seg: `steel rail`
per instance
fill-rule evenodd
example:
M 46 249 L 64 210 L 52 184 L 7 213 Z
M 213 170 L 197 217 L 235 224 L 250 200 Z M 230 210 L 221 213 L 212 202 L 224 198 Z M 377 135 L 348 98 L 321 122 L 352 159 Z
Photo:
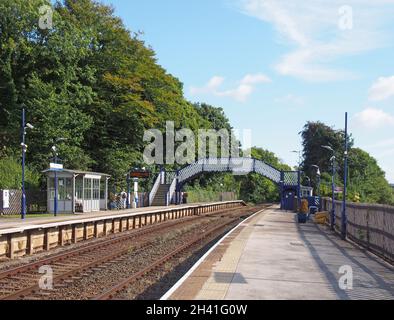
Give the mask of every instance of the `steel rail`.
M 237 217 L 229 221 L 221 224 L 213 228 L 207 232 L 194 238 L 190 241 L 188 243 L 184 244 L 158 260 L 157 260 L 142 270 L 128 277 L 119 283 L 108 289 L 101 294 L 93 298 L 92 300 L 110 300 L 114 298 L 118 293 L 124 290 L 134 282 L 146 274 L 159 267 L 179 254 L 185 251 L 194 245 L 200 243 L 204 239 L 224 228 L 232 224 L 240 219 L 240 217 Z M 257 212 L 262 211 L 259 209 Z
M 147 226 L 137 230 L 132 231 L 126 235 L 116 236 L 110 239 L 101 241 L 97 243 L 85 245 L 79 248 L 70 250 L 60 254 L 8 270 L 0 272 L 0 281 L 17 275 L 28 276 L 32 276 L 31 272 L 42 266 L 54 264 L 62 262 L 67 259 L 72 258 L 81 258 L 85 254 L 89 254 L 96 250 L 103 250 L 115 244 L 121 244 L 128 241 L 159 231 L 174 227 L 198 220 L 213 216 L 230 211 L 228 208 L 227 209 L 219 210 L 206 215 L 186 217 L 178 220 L 162 222 L 158 224 Z M 119 250 L 99 259 L 95 259 L 91 262 L 84 265 L 78 265 L 71 270 L 62 273 L 54 277 L 54 282 L 61 281 L 74 275 L 95 267 L 101 264 L 107 263 L 131 252 L 128 248 Z M 24 297 L 39 291 L 36 279 L 29 279 L 21 278 L 17 280 L 34 282 L 34 285 L 14 291 L 1 297 L 0 300 L 12 300 Z M 149 244 L 145 247 L 142 244 L 141 248 L 148 248 Z M 68 267 L 72 267 L 71 263 Z M 25 272 L 28 274 L 23 274 Z

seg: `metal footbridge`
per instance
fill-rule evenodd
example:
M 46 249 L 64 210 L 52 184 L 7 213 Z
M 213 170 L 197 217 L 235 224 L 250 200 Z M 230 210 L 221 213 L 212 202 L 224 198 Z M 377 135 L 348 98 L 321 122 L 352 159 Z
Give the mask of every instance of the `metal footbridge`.
M 181 192 L 184 185 L 188 182 L 205 173 L 221 173 L 228 172 L 239 176 L 254 173 L 260 174 L 274 183 L 279 187 L 282 206 L 285 206 L 286 197 L 286 193 L 291 193 L 300 199 L 301 187 L 301 171 L 286 171 L 280 170 L 258 159 L 238 157 L 236 158 L 207 158 L 201 159 L 175 172 L 167 172 L 162 170 L 158 176 L 150 194 L 150 205 L 154 204 L 154 199 L 159 196 L 158 191 L 166 193 L 162 197 L 165 201 L 165 205 L 181 203 Z

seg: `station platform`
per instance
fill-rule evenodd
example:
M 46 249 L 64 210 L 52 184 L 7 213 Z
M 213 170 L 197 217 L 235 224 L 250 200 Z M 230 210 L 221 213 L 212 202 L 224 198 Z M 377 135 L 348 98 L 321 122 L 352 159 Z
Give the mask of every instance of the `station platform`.
M 99 211 L 99 212 L 63 215 L 59 215 L 56 217 L 48 214 L 48 217 L 29 218 L 23 220 L 19 218 L 10 218 L 2 217 L 0 220 L 0 230 L 29 226 L 44 225 L 52 223 L 56 223 L 88 220 L 94 218 L 102 218 L 128 214 L 134 215 L 142 214 L 146 212 L 150 212 L 153 210 L 166 210 L 172 207 L 144 207 L 146 208 L 130 209 L 109 211 Z
M 294 213 L 280 211 L 276 206 L 260 213 L 245 221 L 213 247 L 161 300 L 355 300 L 394 299 L 394 267 L 370 253 L 349 242 L 342 240 L 327 227 L 310 222 L 306 224 L 298 224 Z M 353 273 L 353 288 L 344 290 L 340 288 L 340 278 L 344 276 L 339 271 L 342 266 L 350 266 Z
M 40 217 L 34 218 L 30 217 L 23 220 L 19 218 L 14 218 L 0 217 L 0 233 L 11 231 L 14 229 L 24 230 L 33 227 L 33 228 L 50 225 L 54 225 L 68 223 L 81 223 L 105 219 L 114 219 L 122 217 L 130 217 L 153 213 L 170 211 L 170 210 L 174 209 L 178 210 L 211 206 L 219 205 L 223 205 L 231 203 L 243 203 L 243 201 L 226 201 L 228 202 L 197 203 L 178 205 L 164 206 L 148 207 L 132 209 L 100 211 L 91 213 L 81 213 L 55 216 L 49 215 L 46 217 Z

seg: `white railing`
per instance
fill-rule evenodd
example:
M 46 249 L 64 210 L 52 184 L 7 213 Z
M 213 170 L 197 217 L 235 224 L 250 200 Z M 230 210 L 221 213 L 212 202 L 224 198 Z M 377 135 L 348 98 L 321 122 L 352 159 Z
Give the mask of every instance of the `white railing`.
M 177 178 L 174 178 L 173 182 L 172 182 L 168 192 L 167 193 L 167 206 L 174 203 L 176 191 L 176 186 Z
M 201 159 L 187 167 L 183 168 L 179 173 L 179 181 L 183 182 L 196 175 L 202 172 L 232 172 L 239 175 L 254 172 L 258 173 L 277 183 L 279 183 L 281 179 L 281 171 L 278 170 L 262 161 L 249 158 L 244 158 L 237 157 L 233 158 L 217 158 Z
M 160 186 L 162 182 L 163 174 L 164 173 L 160 172 L 155 182 L 149 195 L 149 206 L 152 206 L 153 201 Z

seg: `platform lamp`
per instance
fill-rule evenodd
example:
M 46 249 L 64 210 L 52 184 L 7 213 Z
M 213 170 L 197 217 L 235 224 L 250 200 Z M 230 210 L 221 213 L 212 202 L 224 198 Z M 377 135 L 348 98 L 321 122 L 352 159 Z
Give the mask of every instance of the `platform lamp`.
M 33 130 L 34 126 L 29 123 L 26 123 L 25 114 L 25 109 L 23 106 L 22 111 L 22 127 L 21 125 L 22 140 L 21 144 L 22 150 L 22 189 L 21 210 L 21 218 L 23 221 L 26 217 L 26 200 L 25 181 L 25 161 L 27 149 L 28 147 L 25 142 L 26 139 L 27 129 Z
M 311 187 L 311 178 L 309 176 L 305 176 L 305 177 L 308 181 L 308 186 Z
M 344 164 L 344 183 L 343 200 L 343 204 L 341 218 L 341 235 L 342 239 L 346 240 L 347 230 L 347 214 L 346 210 L 347 200 L 348 170 L 349 145 L 348 130 L 348 114 L 346 111 L 345 116 L 345 143 Z
M 131 175 L 129 171 L 126 176 L 127 189 L 126 206 L 127 209 L 130 209 L 131 205 L 130 201 L 131 185 L 130 186 L 131 180 Z
M 334 230 L 335 228 L 335 219 L 336 215 L 335 200 L 335 177 L 336 173 L 335 164 L 336 157 L 335 156 L 335 152 L 331 146 L 322 146 L 322 148 L 327 150 L 331 152 L 332 154 L 332 158 L 331 156 L 330 161 L 332 165 L 332 201 L 331 220 L 331 229 Z

